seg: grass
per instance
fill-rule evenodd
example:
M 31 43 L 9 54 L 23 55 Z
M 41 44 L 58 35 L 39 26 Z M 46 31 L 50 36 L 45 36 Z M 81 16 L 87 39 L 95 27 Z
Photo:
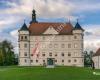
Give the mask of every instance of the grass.
M 15 67 L 11 66 L 13 67 L 0 67 L 0 80 L 100 80 L 100 75 L 93 75 L 93 73 L 94 71 L 96 72 L 100 72 L 100 70 L 99 70 L 93 70 L 86 68 L 70 67 L 58 67 L 51 69 L 49 69 L 41 67 L 19 67 L 13 66 Z

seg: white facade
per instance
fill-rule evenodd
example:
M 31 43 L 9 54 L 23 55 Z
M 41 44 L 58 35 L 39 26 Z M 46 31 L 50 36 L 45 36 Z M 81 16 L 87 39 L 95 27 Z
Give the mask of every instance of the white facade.
M 52 59 L 54 64 L 60 66 L 80 66 L 80 67 L 84 66 L 84 62 L 83 49 L 83 31 L 79 30 L 73 30 L 73 34 L 69 35 L 59 35 L 57 31 L 51 27 L 51 29 L 48 28 L 43 34 L 44 35 L 29 35 L 31 34 L 27 31 L 19 31 L 19 65 L 22 66 L 42 66 L 45 62 L 46 66 L 48 62 L 48 59 Z M 36 53 L 33 53 L 37 45 L 38 43 L 38 47 L 35 52 Z
M 95 69 L 100 69 L 100 56 L 95 56 L 92 58 L 94 62 L 94 65 Z

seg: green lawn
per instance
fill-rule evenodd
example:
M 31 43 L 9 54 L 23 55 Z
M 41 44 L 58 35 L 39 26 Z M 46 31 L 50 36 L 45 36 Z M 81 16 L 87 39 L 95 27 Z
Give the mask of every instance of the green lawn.
M 86 68 L 70 67 L 57 67 L 53 69 L 49 69 L 41 67 L 0 67 L 0 80 L 100 80 L 100 75 L 93 75 L 93 73 L 94 71 L 96 72 L 100 72 L 100 70 L 91 70 L 91 69 Z

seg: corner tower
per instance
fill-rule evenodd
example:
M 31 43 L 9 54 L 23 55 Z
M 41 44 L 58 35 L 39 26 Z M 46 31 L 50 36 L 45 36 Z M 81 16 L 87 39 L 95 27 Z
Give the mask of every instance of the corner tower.
M 84 58 L 83 51 L 84 47 L 83 49 L 84 44 L 83 46 L 83 42 L 84 38 L 83 40 L 84 36 L 84 30 L 80 25 L 78 21 L 77 22 L 74 28 L 73 29 L 73 39 L 74 39 L 73 43 L 75 51 L 74 52 L 75 55 L 79 55 L 77 56 L 78 60 L 78 65 L 80 66 L 84 66 Z
M 19 32 L 19 65 L 22 66 L 29 66 L 30 64 L 30 59 L 29 46 L 29 31 L 26 24 L 25 25 L 25 21 L 23 25 L 24 26 L 22 26 L 18 32 Z

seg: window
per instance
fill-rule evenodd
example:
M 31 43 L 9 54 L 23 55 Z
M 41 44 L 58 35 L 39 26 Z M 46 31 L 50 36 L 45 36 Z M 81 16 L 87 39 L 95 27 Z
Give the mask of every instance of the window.
M 75 62 L 77 62 L 76 58 L 74 61 Z
M 57 56 L 57 54 L 54 55 Z
M 64 53 L 62 53 L 62 56 L 64 56 Z
M 77 39 L 77 36 L 74 36 L 74 39 Z
M 68 60 L 69 64 L 71 61 L 72 60 Z
M 25 63 L 27 62 L 26 58 L 25 61 L 24 59 Z
M 24 56 L 27 56 L 27 52 L 24 52 Z
M 49 56 L 52 56 L 52 53 L 50 51 Z
M 49 44 L 49 48 L 52 48 L 52 44 Z
M 64 60 L 61 61 L 64 62 Z
M 31 64 L 33 61 L 34 60 L 31 60 Z
M 25 42 L 24 47 L 27 48 L 27 44 Z
M 33 54 L 30 55 L 33 56 Z
M 65 44 L 61 44 L 61 48 L 64 48 L 65 46 Z
M 27 36 L 25 36 L 25 40 L 27 40 Z
M 42 56 L 45 56 L 45 54 L 42 54 Z
M 74 48 L 77 48 L 78 46 L 76 42 L 74 45 Z
M 38 63 L 38 60 L 36 60 L 36 63 Z
M 68 48 L 71 48 L 71 44 L 68 44 Z
M 23 40 L 23 36 L 21 36 L 21 40 Z
M 64 40 L 64 36 L 62 36 L 62 40 Z
M 68 52 L 68 56 L 71 56 L 71 54 L 72 53 Z
M 39 57 L 39 53 L 35 56 Z
M 45 62 L 45 60 L 42 61 Z
M 57 62 L 57 60 L 54 61 Z

